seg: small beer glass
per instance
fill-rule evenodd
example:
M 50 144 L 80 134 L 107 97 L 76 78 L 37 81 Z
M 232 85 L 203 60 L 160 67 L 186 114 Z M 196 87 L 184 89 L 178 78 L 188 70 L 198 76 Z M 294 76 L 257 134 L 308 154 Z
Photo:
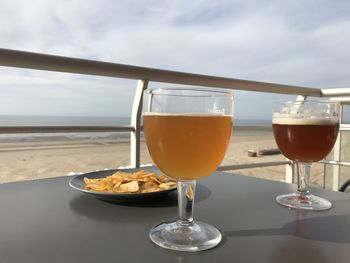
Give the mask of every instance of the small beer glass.
M 276 103 L 273 108 L 273 113 L 272 122 L 274 137 L 279 148 L 285 156 L 296 164 L 296 168 L 298 180 L 298 188 L 296 193 L 286 194 L 277 196 L 276 201 L 282 205 L 292 208 L 310 210 L 325 210 L 331 208 L 332 204 L 328 200 L 311 194 L 308 188 L 308 182 L 310 174 L 311 163 L 319 161 L 326 157 L 332 149 L 337 139 L 339 128 L 339 104 L 331 101 L 306 101 L 294 102 Z

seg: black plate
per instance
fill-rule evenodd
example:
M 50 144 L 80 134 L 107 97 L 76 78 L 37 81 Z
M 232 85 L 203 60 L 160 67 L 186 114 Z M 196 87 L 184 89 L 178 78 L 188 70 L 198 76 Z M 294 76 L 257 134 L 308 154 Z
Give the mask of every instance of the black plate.
M 147 168 L 142 167 L 137 169 L 120 169 L 106 170 L 93 172 L 77 175 L 70 179 L 69 184 L 71 187 L 81 192 L 92 195 L 97 198 L 108 201 L 122 201 L 126 202 L 131 201 L 141 201 L 158 197 L 162 196 L 171 192 L 175 190 L 176 186 L 172 188 L 165 190 L 155 192 L 143 193 L 121 193 L 95 192 L 84 188 L 85 183 L 84 182 L 84 176 L 90 179 L 94 179 L 101 178 L 111 175 L 118 171 L 121 171 L 131 173 L 142 170 L 155 172 L 157 174 L 161 174 L 159 170 L 153 167 L 145 167 Z

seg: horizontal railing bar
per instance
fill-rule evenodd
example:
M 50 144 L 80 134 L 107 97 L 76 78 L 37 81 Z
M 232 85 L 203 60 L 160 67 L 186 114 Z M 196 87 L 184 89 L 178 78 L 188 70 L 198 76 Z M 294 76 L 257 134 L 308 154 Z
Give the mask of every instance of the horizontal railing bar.
M 111 131 L 120 132 L 134 131 L 134 128 L 131 126 L 0 126 L 0 133 L 29 133 L 34 132 L 38 133 L 43 132 L 43 133 L 48 132 L 58 132 L 107 132 Z M 340 124 L 340 131 L 350 131 L 350 124 Z M 273 128 L 268 127 L 265 127 L 265 131 L 269 131 Z M 236 129 L 240 130 L 240 127 L 236 127 Z M 140 128 L 143 130 L 143 127 Z
M 341 124 L 340 127 L 340 131 L 350 131 L 350 124 Z
M 70 132 L 130 132 L 135 130 L 132 126 L 2 126 L 0 129 L 0 133 L 6 134 L 9 133 L 60 133 L 65 132 L 63 133 Z
M 254 163 L 241 164 L 233 165 L 223 165 L 218 167 L 217 170 L 218 171 L 236 170 L 243 169 L 256 168 L 263 167 L 274 166 L 290 164 L 293 162 L 287 160 L 285 161 L 266 162 Z
M 350 162 L 337 161 L 325 160 L 321 160 L 323 161 L 319 161 L 319 163 L 333 165 L 348 166 L 350 166 Z
M 127 65 L 82 59 L 44 54 L 29 52 L 6 49 L 0 49 L 0 66 L 4 66 L 33 69 L 61 72 L 82 74 L 134 79 L 140 79 L 160 82 L 189 85 L 203 86 L 223 88 L 252 91 L 296 95 L 313 96 L 322 96 L 321 89 L 312 88 L 287 85 L 238 79 L 196 74 L 173 71 Z
M 330 100 L 334 101 L 338 101 L 342 103 L 343 104 L 349 104 L 350 102 L 350 94 L 344 97 L 340 97 L 336 96 L 337 97 L 331 97 Z
M 336 88 L 332 89 L 321 89 L 322 96 L 333 97 L 350 96 L 350 88 Z M 342 98 L 338 98 L 340 99 L 341 102 L 342 100 Z

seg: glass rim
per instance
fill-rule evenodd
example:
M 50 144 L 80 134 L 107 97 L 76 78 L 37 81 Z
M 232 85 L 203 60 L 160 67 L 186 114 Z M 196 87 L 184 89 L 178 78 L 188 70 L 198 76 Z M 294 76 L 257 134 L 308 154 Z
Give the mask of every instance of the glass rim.
M 169 87 L 164 87 L 166 88 L 150 88 L 145 90 L 144 93 L 148 94 L 149 95 L 170 96 L 192 97 L 221 97 L 234 96 L 234 91 L 229 89 L 214 88 L 208 87 L 209 88 L 203 87 L 198 88 L 196 87 L 177 87 L 173 88 Z M 191 94 L 176 94 L 176 92 L 180 92 L 183 91 L 191 91 L 198 92 L 198 94 L 195 93 Z M 160 91 L 174 91 L 174 93 L 163 93 Z

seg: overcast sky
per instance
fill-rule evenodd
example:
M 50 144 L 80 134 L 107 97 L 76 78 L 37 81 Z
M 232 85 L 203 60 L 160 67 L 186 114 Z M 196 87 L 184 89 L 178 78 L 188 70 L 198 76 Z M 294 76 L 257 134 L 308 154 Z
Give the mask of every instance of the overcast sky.
M 268 1 L 254 0 L 204 0 L 200 1 L 178 0 L 137 0 L 133 1 L 121 0 L 63 0 L 59 1 L 41 0 L 0 0 L 0 47 L 37 52 L 150 67 L 237 78 L 322 88 L 345 87 L 350 85 L 350 1 L 308 0 L 272 0 Z M 137 83 L 133 80 L 125 80 L 28 70 L 0 67 L 0 114 L 17 114 L 95 116 L 128 116 L 131 111 L 132 97 Z M 289 99 L 294 97 L 248 92 L 236 92 L 235 118 L 270 118 L 271 101 Z

